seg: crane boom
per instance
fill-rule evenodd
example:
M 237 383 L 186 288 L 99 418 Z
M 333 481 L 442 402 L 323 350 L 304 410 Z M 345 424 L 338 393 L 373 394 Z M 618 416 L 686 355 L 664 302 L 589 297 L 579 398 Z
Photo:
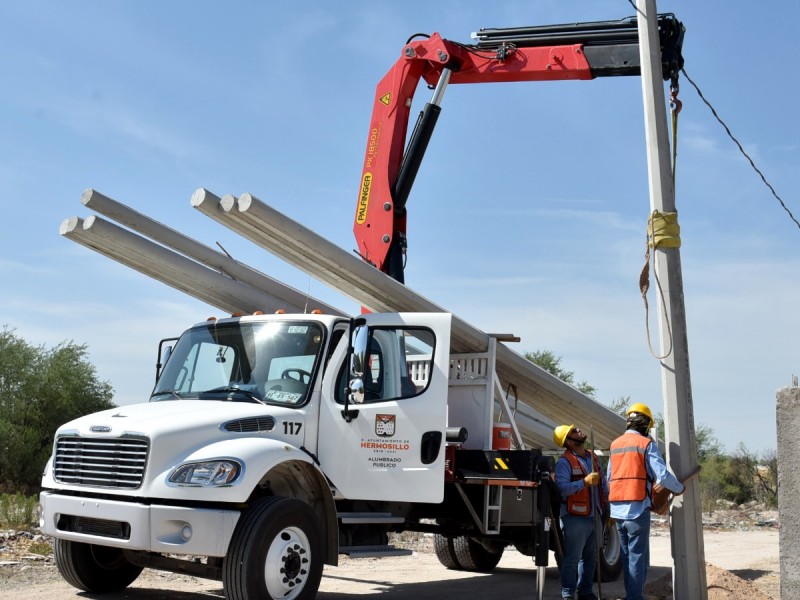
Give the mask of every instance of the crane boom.
M 483 29 L 472 35 L 477 43 L 468 45 L 448 40 L 435 33 L 426 38 L 409 40 L 398 59 L 377 85 L 369 131 L 353 228 L 360 255 L 364 260 L 403 283 L 406 240 L 406 205 L 412 186 L 441 110 L 441 99 L 448 84 L 573 80 L 588 80 L 600 77 L 640 74 L 639 43 L 636 17 L 621 20 L 546 26 L 497 29 Z M 672 14 L 658 16 L 664 80 L 676 78 L 683 63 L 681 52 L 684 27 Z M 407 145 L 406 140 L 412 102 L 420 79 L 435 89 L 432 98 L 423 108 Z

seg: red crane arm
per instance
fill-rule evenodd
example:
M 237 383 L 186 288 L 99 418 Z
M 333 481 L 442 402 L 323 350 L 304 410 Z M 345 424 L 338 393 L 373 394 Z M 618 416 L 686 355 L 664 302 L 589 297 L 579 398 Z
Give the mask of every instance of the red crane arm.
M 593 77 L 580 45 L 549 47 L 519 48 L 509 53 L 504 60 L 498 60 L 493 53 L 469 51 L 459 44 L 443 39 L 435 33 L 430 38 L 411 42 L 403 50 L 403 54 L 377 85 L 363 166 L 354 230 L 360 255 L 383 271 L 391 243 L 398 233 L 405 235 L 405 208 L 396 211 L 392 192 L 403 156 L 412 101 L 421 77 L 430 85 L 436 85 L 445 67 L 453 68 L 449 83 L 475 83 L 588 79 Z
M 375 94 L 353 229 L 360 254 L 364 260 L 403 283 L 406 227 L 406 200 L 440 110 L 438 103 L 447 84 L 571 80 L 587 80 L 602 76 L 640 75 L 636 17 L 616 21 L 502 29 L 483 29 L 474 35 L 480 42 L 469 46 L 444 39 L 436 33 L 427 38 L 410 41 L 403 48 L 401 56 L 378 83 Z M 677 81 L 677 75 L 683 64 L 681 53 L 684 28 L 672 15 L 659 15 L 663 77 Z M 433 99 L 423 110 L 407 148 L 405 144 L 412 101 L 421 78 L 436 90 Z

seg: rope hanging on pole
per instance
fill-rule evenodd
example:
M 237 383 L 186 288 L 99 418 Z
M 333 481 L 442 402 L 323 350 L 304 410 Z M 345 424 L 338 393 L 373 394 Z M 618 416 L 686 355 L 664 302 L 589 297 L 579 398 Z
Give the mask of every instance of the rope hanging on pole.
M 649 289 L 649 275 L 651 258 L 650 249 L 667 248 L 680 248 L 680 227 L 677 220 L 677 212 L 664 213 L 654 210 L 648 218 L 647 242 L 645 256 L 645 263 L 639 276 L 639 285 L 645 308 L 645 320 L 648 345 L 651 355 L 658 360 L 662 360 L 671 354 L 673 347 L 672 331 L 661 284 L 654 264 L 653 271 L 662 305 L 667 331 L 668 349 L 664 355 L 657 355 L 653 350 L 649 326 L 649 306 L 647 298 L 647 293 Z M 677 74 L 671 79 L 670 90 L 670 108 L 672 119 L 672 173 L 673 193 L 675 193 L 677 154 L 678 117 L 682 107 L 682 102 L 678 99 L 679 87 Z
M 673 346 L 671 324 L 667 313 L 663 290 L 654 263 L 653 273 L 664 312 L 667 334 L 668 348 L 665 354 L 657 355 L 653 349 L 649 326 L 649 304 L 647 298 L 647 294 L 650 284 L 649 280 L 650 264 L 652 259 L 650 250 L 673 248 L 679 248 L 681 243 L 680 238 L 680 227 L 677 221 L 677 212 L 664 213 L 654 210 L 648 218 L 647 239 L 645 257 L 645 262 L 639 277 L 639 285 L 645 308 L 645 317 L 648 346 L 651 353 L 657 360 L 662 360 L 671 354 Z
M 672 127 L 672 170 L 673 192 L 675 189 L 675 183 L 677 160 L 677 145 L 678 123 L 678 116 L 682 107 L 682 103 L 678 98 L 679 89 L 678 76 L 676 73 L 671 80 L 670 89 L 670 104 Z

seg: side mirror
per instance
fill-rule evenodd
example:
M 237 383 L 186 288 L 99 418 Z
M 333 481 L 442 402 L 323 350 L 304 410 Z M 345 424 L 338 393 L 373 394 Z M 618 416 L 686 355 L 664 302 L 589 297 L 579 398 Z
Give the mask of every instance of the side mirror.
M 350 361 L 350 373 L 352 378 L 349 383 L 350 394 L 350 398 L 354 403 L 359 404 L 363 403 L 365 398 L 365 388 L 363 377 L 367 368 L 366 363 L 367 350 L 369 342 L 369 328 L 365 325 L 360 325 L 354 328 L 352 345 L 353 349 Z
M 350 366 L 350 373 L 353 378 L 363 378 L 366 368 L 366 361 L 369 333 L 369 328 L 365 325 L 360 325 L 354 329 L 352 341 L 352 350 Z
M 350 396 L 351 401 L 356 404 L 360 404 L 364 402 L 365 398 L 365 388 L 364 384 L 363 379 L 359 378 L 355 378 L 350 380 L 349 384 Z
M 349 368 L 351 376 L 344 400 L 344 408 L 341 415 L 348 423 L 358 416 L 358 410 L 350 411 L 349 402 L 360 404 L 364 402 L 365 396 L 365 388 L 363 378 L 365 373 L 367 350 L 369 342 L 369 329 L 363 321 L 359 322 L 355 319 L 351 321 L 349 352 Z

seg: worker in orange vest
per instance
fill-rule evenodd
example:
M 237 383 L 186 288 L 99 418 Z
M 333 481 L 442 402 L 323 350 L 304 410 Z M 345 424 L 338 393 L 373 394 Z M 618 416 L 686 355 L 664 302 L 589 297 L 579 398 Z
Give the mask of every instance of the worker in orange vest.
M 560 523 L 564 538 L 564 544 L 560 567 L 561 575 L 561 597 L 574 599 L 576 591 L 578 600 L 598 600 L 593 591 L 597 555 L 594 518 L 595 514 L 602 515 L 608 492 L 608 484 L 595 454 L 585 447 L 587 436 L 578 428 L 573 425 L 561 425 L 555 428 L 553 435 L 554 444 L 566 450 L 556 463 L 554 477 L 561 495 Z M 602 492 L 597 494 L 594 490 Z
M 626 432 L 611 443 L 608 470 L 610 510 L 619 534 L 626 596 L 626 600 L 642 600 L 649 564 L 649 542 L 652 488 L 654 484 L 669 489 L 675 494 L 682 494 L 685 487 L 674 475 L 669 472 L 656 444 L 648 435 L 654 423 L 651 408 L 641 403 L 635 403 L 627 409 Z

